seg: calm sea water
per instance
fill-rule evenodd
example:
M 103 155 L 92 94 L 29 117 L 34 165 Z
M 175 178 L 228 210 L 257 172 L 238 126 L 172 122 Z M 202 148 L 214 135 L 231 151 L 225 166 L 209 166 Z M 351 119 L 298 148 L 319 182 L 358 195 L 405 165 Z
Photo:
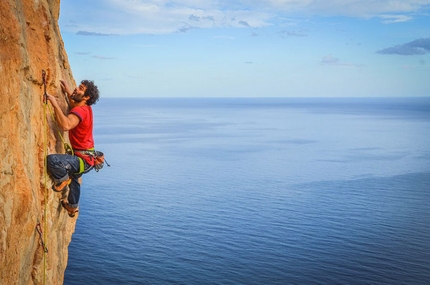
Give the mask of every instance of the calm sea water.
M 102 150 L 111 166 L 84 176 L 79 218 L 69 251 L 69 260 L 64 284 L 430 284 L 430 98 L 371 99 L 102 99 L 95 107 L 95 136 L 98 149 Z

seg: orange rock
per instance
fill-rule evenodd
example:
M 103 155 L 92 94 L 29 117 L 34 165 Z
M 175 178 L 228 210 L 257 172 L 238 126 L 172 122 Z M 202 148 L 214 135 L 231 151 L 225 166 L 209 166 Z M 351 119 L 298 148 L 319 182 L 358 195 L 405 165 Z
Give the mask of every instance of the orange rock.
M 72 84 L 74 83 L 58 24 L 60 0 L 0 0 L 0 7 L 0 193 L 0 284 L 44 284 L 63 284 L 64 274 L 67 265 L 68 247 L 75 228 L 76 218 L 70 219 L 59 203 L 62 194 L 50 190 L 50 179 L 46 186 L 45 177 L 44 160 L 46 153 L 63 152 L 63 145 L 52 122 L 51 116 L 47 113 L 45 125 L 45 109 L 42 100 L 43 93 L 42 70 L 47 70 L 47 92 L 64 99 L 62 95 L 59 80 L 63 79 Z M 49 253 L 44 254 L 40 236 L 36 230 L 37 222 L 40 221 L 44 240 Z M 66 109 L 66 102 L 62 102 L 62 107 Z

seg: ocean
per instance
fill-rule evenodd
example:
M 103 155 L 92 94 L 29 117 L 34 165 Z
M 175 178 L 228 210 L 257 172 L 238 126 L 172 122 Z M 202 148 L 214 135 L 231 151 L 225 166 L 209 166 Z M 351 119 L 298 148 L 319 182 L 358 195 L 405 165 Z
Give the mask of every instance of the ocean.
M 83 176 L 79 216 L 69 249 L 69 257 L 64 284 L 297 284 L 430 284 L 430 98 L 140 98 L 102 98 L 94 107 L 96 149 L 103 151 L 110 166 Z

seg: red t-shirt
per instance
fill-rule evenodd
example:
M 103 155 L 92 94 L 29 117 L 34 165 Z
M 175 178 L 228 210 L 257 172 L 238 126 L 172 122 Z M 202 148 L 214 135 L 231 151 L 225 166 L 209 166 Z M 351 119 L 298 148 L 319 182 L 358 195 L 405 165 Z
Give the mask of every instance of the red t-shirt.
M 92 107 L 85 105 L 83 106 L 75 107 L 69 112 L 74 114 L 78 117 L 80 121 L 77 126 L 69 131 L 69 137 L 72 148 L 76 150 L 86 150 L 94 148 L 93 129 L 93 120 Z M 82 158 L 90 165 L 94 165 L 93 157 L 89 156 L 82 156 L 77 153 L 75 154 Z

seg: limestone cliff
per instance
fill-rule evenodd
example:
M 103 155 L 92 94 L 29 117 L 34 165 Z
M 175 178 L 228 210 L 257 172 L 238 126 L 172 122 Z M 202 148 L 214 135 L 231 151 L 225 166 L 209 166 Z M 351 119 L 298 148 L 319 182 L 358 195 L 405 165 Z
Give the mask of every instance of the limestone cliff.
M 45 182 L 44 160 L 46 153 L 63 152 L 62 144 L 48 111 L 45 125 L 45 107 L 42 101 L 43 90 L 42 77 L 42 69 L 47 71 L 47 92 L 62 98 L 62 106 L 67 109 L 59 84 L 60 79 L 66 80 L 70 86 L 74 83 L 58 24 L 60 0 L 0 0 L 0 7 L 0 169 L 0 284 L 62 284 L 68 257 L 68 248 L 77 218 L 71 219 L 61 207 L 59 200 L 63 194 L 54 192 L 50 189 L 51 183 L 49 179 Z M 45 255 L 40 238 L 36 228 L 39 221 L 44 232 L 42 236 L 48 250 Z

